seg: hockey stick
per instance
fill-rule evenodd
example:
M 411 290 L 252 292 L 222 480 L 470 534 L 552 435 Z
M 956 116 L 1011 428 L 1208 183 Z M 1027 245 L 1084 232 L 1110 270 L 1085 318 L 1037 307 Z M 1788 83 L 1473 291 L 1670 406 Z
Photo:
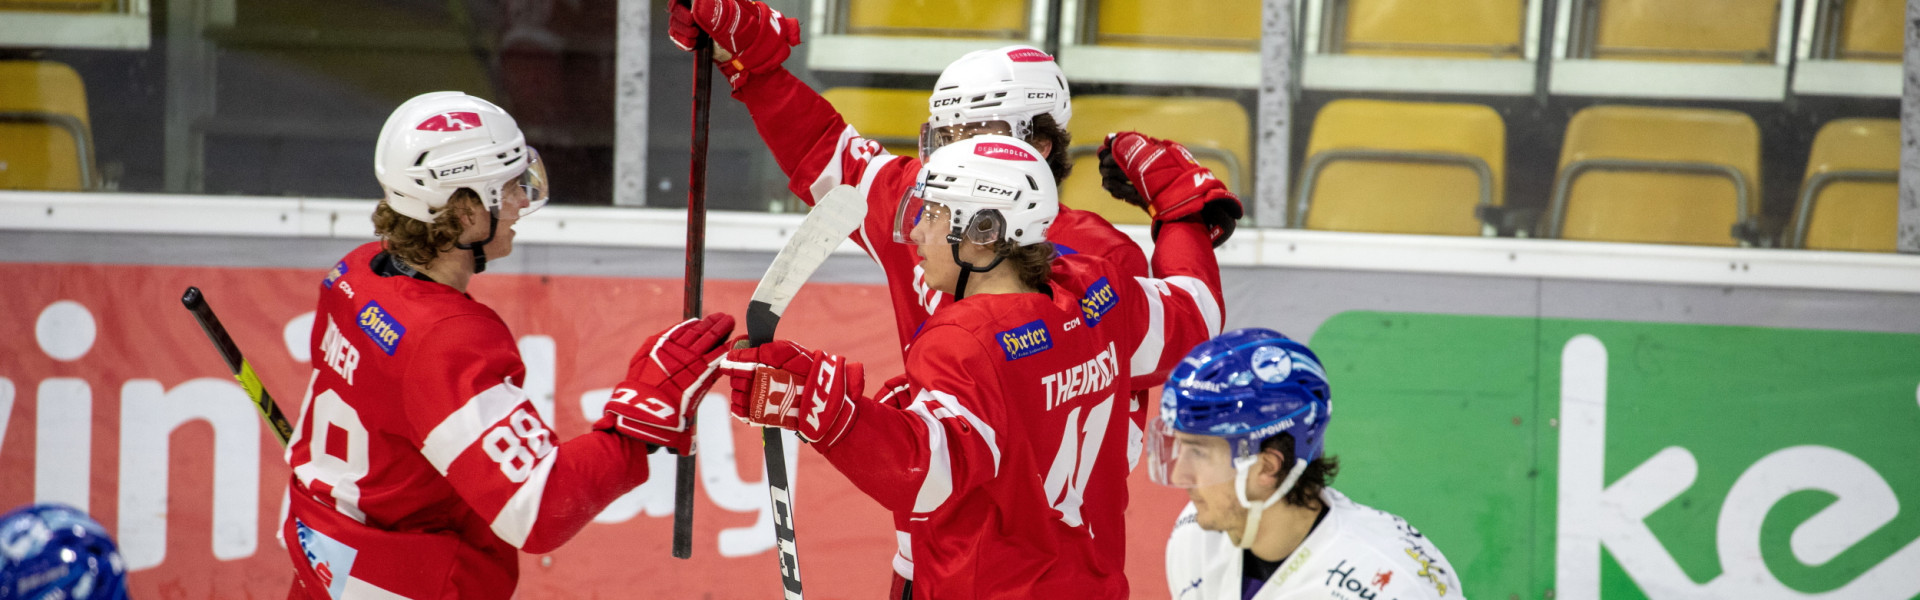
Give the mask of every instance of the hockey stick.
M 701 317 L 704 246 L 706 181 L 712 72 L 712 40 L 702 32 L 695 44 L 690 168 L 688 180 L 688 210 L 683 318 L 696 319 Z M 676 462 L 672 556 L 688 560 L 692 554 L 692 532 L 695 462 L 693 455 L 679 456 Z M 695 416 L 689 415 L 690 424 Z
M 244 359 L 237 346 L 208 304 L 199 288 L 189 286 L 181 298 L 182 303 L 193 315 L 222 357 L 276 437 L 284 447 L 289 444 L 293 428 L 272 398 L 267 392 L 249 363 Z
M 749 345 L 758 346 L 772 341 L 780 318 L 799 289 L 840 243 L 856 230 L 865 215 L 865 200 L 856 188 L 842 185 L 834 188 L 818 201 L 776 257 L 753 292 L 746 316 Z M 798 565 L 791 491 L 786 465 L 783 437 L 779 428 L 767 427 L 762 430 L 764 455 L 785 596 L 788 600 L 800 600 L 802 587 Z

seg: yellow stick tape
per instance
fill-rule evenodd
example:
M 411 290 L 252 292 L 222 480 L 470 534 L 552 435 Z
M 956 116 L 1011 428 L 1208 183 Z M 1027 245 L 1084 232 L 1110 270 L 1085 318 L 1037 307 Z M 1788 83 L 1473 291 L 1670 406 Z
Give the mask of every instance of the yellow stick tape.
M 250 363 L 243 361 L 241 367 L 241 372 L 235 377 L 242 385 L 244 389 L 263 416 L 268 415 L 264 401 L 264 387 L 251 367 Z

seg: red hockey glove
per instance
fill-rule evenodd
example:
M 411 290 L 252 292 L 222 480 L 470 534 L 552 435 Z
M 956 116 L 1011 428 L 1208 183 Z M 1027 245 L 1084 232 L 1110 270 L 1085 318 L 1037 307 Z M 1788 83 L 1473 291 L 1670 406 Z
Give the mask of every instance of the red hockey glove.
M 749 423 L 793 430 L 804 440 L 831 446 L 850 425 L 855 407 L 851 399 L 859 396 L 864 384 L 862 365 L 837 356 L 807 349 L 790 341 L 777 340 L 759 347 L 733 349 L 719 363 L 721 372 L 731 378 L 733 415 Z
M 790 54 L 790 47 L 800 44 L 800 30 L 796 20 L 785 16 L 763 3 L 749 0 L 693 0 L 691 9 L 676 0 L 670 3 L 669 33 L 673 42 L 683 50 L 692 51 L 699 35 L 704 31 L 714 40 L 714 60 L 732 87 L 737 90 L 744 85 L 749 75 L 764 73 L 780 66 Z
M 913 403 L 914 397 L 910 390 L 910 384 L 907 375 L 903 374 L 888 380 L 882 384 L 875 399 L 880 404 L 899 409 L 905 409 Z
M 611 430 L 673 451 L 683 457 L 695 451 L 691 418 L 717 374 L 715 362 L 724 352 L 723 344 L 734 327 L 733 317 L 716 312 L 703 318 L 684 321 L 646 340 L 631 360 L 626 379 L 615 388 L 602 416 L 592 427 L 597 430 Z
M 1183 146 L 1176 142 L 1149 137 L 1136 132 L 1120 132 L 1108 136 L 1098 152 L 1103 187 L 1115 197 L 1146 209 L 1154 222 L 1154 232 L 1156 236 L 1160 223 L 1181 220 L 1198 215 L 1208 227 L 1214 246 L 1222 245 L 1233 233 L 1237 220 L 1243 216 L 1243 208 L 1236 196 L 1205 167 L 1201 166 Z

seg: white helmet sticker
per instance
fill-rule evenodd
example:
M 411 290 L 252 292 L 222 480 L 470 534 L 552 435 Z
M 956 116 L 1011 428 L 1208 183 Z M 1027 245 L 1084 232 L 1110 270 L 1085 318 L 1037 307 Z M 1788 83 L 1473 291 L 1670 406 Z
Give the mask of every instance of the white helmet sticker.
M 1252 368 L 1255 374 L 1262 380 L 1269 383 L 1283 382 L 1293 369 L 1291 354 L 1284 349 L 1271 346 L 1264 346 L 1255 349 L 1252 358 Z

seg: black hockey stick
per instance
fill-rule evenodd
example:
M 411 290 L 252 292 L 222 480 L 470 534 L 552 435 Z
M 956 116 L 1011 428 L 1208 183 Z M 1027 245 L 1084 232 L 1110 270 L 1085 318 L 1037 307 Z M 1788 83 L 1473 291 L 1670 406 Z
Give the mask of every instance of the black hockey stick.
M 776 257 L 754 291 L 746 315 L 748 345 L 758 346 L 772 341 L 780 318 L 799 289 L 835 249 L 857 229 L 865 214 L 866 205 L 860 192 L 850 186 L 837 186 L 818 201 Z M 764 455 L 785 596 L 788 600 L 800 600 L 801 588 L 791 493 L 781 429 L 768 426 L 762 430 Z
M 201 291 L 196 287 L 189 286 L 180 299 L 184 306 L 191 312 L 242 386 L 283 447 L 289 444 L 294 429 L 267 391 L 222 324 L 207 303 Z
M 712 70 L 712 40 L 703 32 L 696 41 L 693 71 L 691 156 L 688 183 L 688 210 L 683 318 L 696 319 L 702 316 L 702 287 L 703 275 L 706 183 Z M 692 553 L 694 483 L 696 463 L 692 455 L 678 457 L 676 464 L 672 557 L 689 560 Z M 688 415 L 690 425 L 697 415 Z M 689 2 L 681 0 L 682 4 L 691 7 Z

